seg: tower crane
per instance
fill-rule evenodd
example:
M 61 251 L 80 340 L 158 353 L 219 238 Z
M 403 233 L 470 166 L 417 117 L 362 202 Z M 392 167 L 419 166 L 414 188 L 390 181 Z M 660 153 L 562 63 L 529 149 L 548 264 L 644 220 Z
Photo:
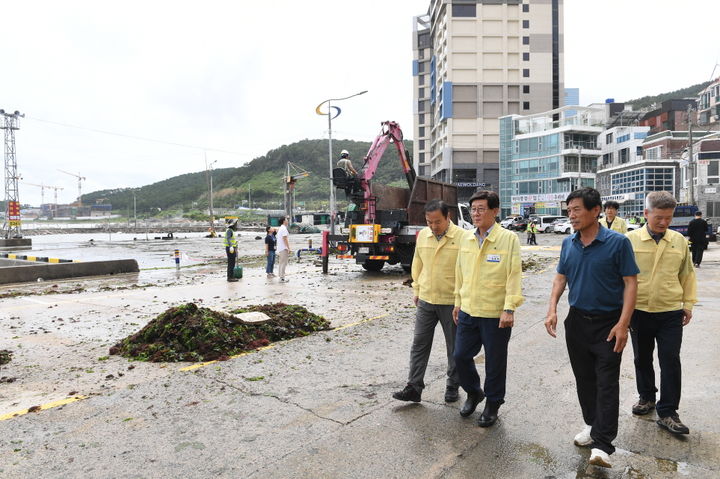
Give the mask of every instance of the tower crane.
M 61 172 L 77 178 L 78 180 L 78 206 L 80 207 L 82 206 L 81 193 L 81 187 L 82 181 L 86 181 L 86 178 L 78 174 L 71 173 L 60 169 L 57 170 Z
M 55 216 L 57 212 L 58 198 L 57 200 L 58 191 L 65 189 L 62 187 L 57 187 L 48 185 L 40 184 L 36 184 L 27 182 L 23 182 L 23 184 L 32 186 L 41 187 L 41 204 L 45 204 L 44 197 L 44 193 L 45 189 L 54 189 L 54 207 L 53 209 Z

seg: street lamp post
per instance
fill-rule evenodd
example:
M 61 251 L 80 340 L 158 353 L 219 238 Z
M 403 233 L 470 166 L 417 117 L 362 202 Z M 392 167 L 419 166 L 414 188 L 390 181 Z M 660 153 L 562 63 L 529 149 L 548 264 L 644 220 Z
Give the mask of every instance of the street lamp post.
M 344 100 L 367 93 L 367 89 L 352 95 L 340 98 L 334 98 L 328 99 L 320 103 L 316 108 L 316 113 L 328 116 L 328 147 L 329 169 L 329 174 L 330 194 L 329 198 L 330 202 L 330 216 L 331 222 L 330 224 L 331 234 L 334 234 L 335 218 L 336 214 L 335 209 L 335 189 L 333 183 L 333 174 L 332 176 L 333 166 L 332 139 L 332 107 L 337 110 L 336 118 L 340 113 L 340 108 L 331 106 L 331 102 L 335 102 Z M 320 109 L 323 104 L 327 103 L 327 113 L 322 113 Z

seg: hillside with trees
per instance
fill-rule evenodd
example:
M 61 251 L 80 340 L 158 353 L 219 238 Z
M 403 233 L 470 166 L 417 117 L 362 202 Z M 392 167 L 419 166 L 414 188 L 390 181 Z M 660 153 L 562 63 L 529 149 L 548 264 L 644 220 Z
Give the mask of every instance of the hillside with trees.
M 650 96 L 646 96 L 631 100 L 625 101 L 625 103 L 632 104 L 634 109 L 634 110 L 651 109 L 652 105 L 655 104 L 659 107 L 661 102 L 671 99 L 696 98 L 698 93 L 711 83 L 709 80 L 689 87 L 673 91 Z
M 305 203 L 307 209 L 327 208 L 329 185 L 328 142 L 321 139 L 311 140 L 307 139 L 274 149 L 242 166 L 235 168 L 225 168 L 213 170 L 213 203 L 216 208 L 234 208 L 238 206 L 248 205 L 248 193 L 253 206 L 277 209 L 282 207 L 284 185 L 282 181 L 288 161 L 310 173 L 308 177 L 299 179 L 296 184 L 296 201 Z M 138 214 L 155 214 L 161 211 L 172 210 L 179 211 L 206 210 L 209 202 L 207 173 L 204 171 L 181 175 L 137 188 L 125 188 L 97 191 L 83 195 L 82 204 L 94 204 L 98 201 L 112 204 L 114 211 L 122 214 L 133 210 L 133 194 L 137 203 Z M 386 151 L 375 178 L 378 183 L 405 186 L 405 181 L 395 147 L 391 144 Z M 370 142 L 361 142 L 350 140 L 334 140 L 333 144 L 334 166 L 342 149 L 349 150 L 355 168 L 359 168 L 370 146 Z M 344 194 L 341 190 L 336 194 L 339 202 L 344 200 Z M 411 151 L 412 143 L 406 139 L 405 144 Z

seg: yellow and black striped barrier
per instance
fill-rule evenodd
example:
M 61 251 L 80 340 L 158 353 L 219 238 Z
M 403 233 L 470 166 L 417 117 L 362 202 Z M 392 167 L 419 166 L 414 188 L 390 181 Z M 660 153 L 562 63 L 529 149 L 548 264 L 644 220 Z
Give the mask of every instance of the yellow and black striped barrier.
M 55 258 L 34 256 L 30 255 L 20 255 L 12 253 L 0 253 L 0 258 L 15 260 L 20 260 L 36 262 L 53 263 L 76 263 L 81 262 L 78 260 L 72 260 Z

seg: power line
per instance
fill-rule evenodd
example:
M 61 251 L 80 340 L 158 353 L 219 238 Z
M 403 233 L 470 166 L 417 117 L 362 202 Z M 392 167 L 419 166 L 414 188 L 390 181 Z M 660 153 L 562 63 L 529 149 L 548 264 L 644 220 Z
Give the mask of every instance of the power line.
M 42 119 L 29 116 L 25 118 L 35 121 L 70 128 L 119 137 L 168 145 L 205 151 L 209 151 L 241 156 L 246 156 L 252 153 L 243 153 L 221 149 L 180 143 L 138 136 L 121 133 L 70 124 L 49 120 Z

